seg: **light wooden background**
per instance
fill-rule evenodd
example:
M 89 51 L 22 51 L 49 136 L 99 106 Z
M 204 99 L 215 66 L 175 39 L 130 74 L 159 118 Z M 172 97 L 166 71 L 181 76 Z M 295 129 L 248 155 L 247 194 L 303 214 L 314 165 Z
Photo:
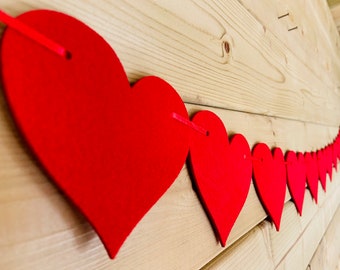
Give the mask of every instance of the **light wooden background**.
M 263 0 L 259 1 L 245 0 L 137 0 L 18 0 L 0 0 L 0 8 L 14 16 L 31 9 L 52 9 L 67 13 L 83 21 L 104 37 L 118 54 L 132 83 L 146 75 L 156 75 L 168 81 L 179 92 L 191 115 L 202 108 L 212 110 L 221 117 L 230 133 L 243 133 L 252 147 L 256 142 L 264 142 L 271 146 L 280 146 L 283 150 L 310 151 L 319 149 L 332 141 L 338 132 L 340 120 L 340 83 L 339 36 L 325 0 Z M 227 248 L 220 247 L 202 207 L 193 189 L 186 166 L 172 186 L 135 228 L 114 260 L 109 260 L 99 239 L 86 221 L 58 190 L 41 172 L 27 151 L 13 124 L 5 102 L 1 93 L 0 104 L 0 269 L 245 269 L 334 269 L 339 268 L 340 242 L 340 212 L 338 208 L 340 200 L 340 173 L 335 174 L 333 182 L 327 181 L 327 194 L 319 188 L 319 205 L 313 202 L 307 189 L 306 193 L 303 216 L 299 217 L 287 193 L 281 228 L 278 234 L 268 220 L 252 186 L 245 205 L 230 235 Z M 288 12 L 286 17 L 277 19 Z

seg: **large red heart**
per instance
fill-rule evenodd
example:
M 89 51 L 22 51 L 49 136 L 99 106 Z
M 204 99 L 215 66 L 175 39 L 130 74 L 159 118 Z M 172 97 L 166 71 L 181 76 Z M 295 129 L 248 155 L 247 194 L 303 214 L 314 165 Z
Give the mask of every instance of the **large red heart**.
M 146 77 L 131 88 L 119 59 L 107 43 L 96 33 L 78 20 L 60 13 L 49 11 L 31 11 L 20 16 L 19 20 L 68 49 L 73 57 L 69 60 L 64 59 L 37 43 L 9 28 L 4 32 L 1 49 L 2 77 L 7 99 L 16 122 L 30 147 L 48 174 L 83 213 L 94 227 L 104 244 L 111 258 L 115 256 L 123 242 L 138 222 L 174 181 L 185 162 L 189 146 L 189 129 L 172 117 L 173 111 L 183 117 L 188 118 L 186 109 L 180 97 L 170 85 L 157 77 Z
M 255 145 L 252 153 L 253 159 L 253 165 L 254 181 L 257 192 L 267 213 L 273 221 L 277 231 L 280 229 L 280 223 L 284 205 L 286 190 L 286 171 L 283 154 L 281 148 L 274 148 L 273 155 L 267 145 L 263 143 L 259 143 Z
M 288 151 L 286 155 L 287 169 L 287 181 L 289 190 L 297 210 L 301 217 L 302 211 L 304 199 L 305 190 L 306 186 L 306 167 L 303 154 L 301 153 L 296 153 L 292 151 Z
M 308 152 L 304 154 L 305 159 L 306 171 L 307 183 L 310 190 L 310 192 L 316 203 L 318 202 L 318 169 L 317 156 L 315 152 L 309 153 L 311 152 Z
M 223 123 L 214 113 L 207 111 L 201 111 L 194 115 L 192 121 L 197 125 L 202 127 L 208 131 L 208 136 L 199 133 L 193 134 L 190 146 L 190 162 L 194 179 L 201 199 L 216 231 L 219 239 L 222 246 L 225 246 L 229 234 L 245 202 L 250 187 L 252 170 L 249 145 L 242 135 L 236 133 L 229 144 L 227 132 Z

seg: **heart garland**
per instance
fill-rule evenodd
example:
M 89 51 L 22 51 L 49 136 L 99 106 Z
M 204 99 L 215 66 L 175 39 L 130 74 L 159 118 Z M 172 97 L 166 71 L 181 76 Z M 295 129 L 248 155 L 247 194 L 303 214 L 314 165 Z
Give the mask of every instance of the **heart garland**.
M 274 148 L 273 155 L 268 146 L 263 143 L 258 143 L 253 150 L 253 167 L 255 187 L 265 209 L 275 225 L 277 232 L 280 228 L 280 223 L 284 205 L 286 190 L 286 172 L 283 154 L 281 148 Z
M 189 166 L 200 198 L 222 246 L 225 246 L 229 234 L 246 200 L 253 175 L 255 187 L 264 208 L 279 231 L 286 190 L 286 182 L 298 212 L 302 214 L 305 187 L 307 183 L 313 198 L 317 201 L 318 180 L 326 192 L 327 173 L 332 180 L 332 167 L 336 169 L 340 156 L 340 131 L 332 144 L 314 152 L 298 153 L 287 151 L 285 160 L 280 148 L 270 149 L 265 143 L 257 143 L 251 152 L 244 135 L 236 134 L 230 139 L 223 123 L 217 115 L 208 111 L 200 111 L 190 120 L 183 102 L 175 90 L 163 80 L 153 76 L 144 78 L 131 87 L 119 59 L 104 39 L 80 21 L 59 12 L 42 10 L 26 12 L 15 19 L 0 11 L 0 19 L 9 25 L 3 33 L 1 51 L 2 81 L 6 98 L 17 126 L 38 161 L 49 176 L 88 219 L 100 237 L 110 257 L 114 258 L 127 237 L 141 219 L 174 182 L 189 153 Z

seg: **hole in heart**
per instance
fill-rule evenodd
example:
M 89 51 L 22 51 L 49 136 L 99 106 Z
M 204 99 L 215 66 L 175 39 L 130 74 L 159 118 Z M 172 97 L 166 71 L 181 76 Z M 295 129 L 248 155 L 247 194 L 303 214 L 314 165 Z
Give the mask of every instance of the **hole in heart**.
M 210 132 L 207 130 L 205 134 L 206 136 L 210 136 Z
M 66 51 L 65 56 L 65 57 L 67 60 L 71 60 L 72 59 L 72 55 L 70 51 Z
M 264 162 L 264 160 L 261 156 L 261 158 L 249 157 L 245 155 L 244 157 L 245 159 L 249 159 L 253 161 L 262 162 Z

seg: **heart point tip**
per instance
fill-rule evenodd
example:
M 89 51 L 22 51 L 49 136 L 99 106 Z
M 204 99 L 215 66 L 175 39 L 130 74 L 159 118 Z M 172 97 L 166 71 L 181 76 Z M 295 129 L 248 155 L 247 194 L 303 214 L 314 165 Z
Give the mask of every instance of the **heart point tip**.
M 275 223 L 274 221 L 275 228 L 278 233 L 280 230 L 280 223 Z

